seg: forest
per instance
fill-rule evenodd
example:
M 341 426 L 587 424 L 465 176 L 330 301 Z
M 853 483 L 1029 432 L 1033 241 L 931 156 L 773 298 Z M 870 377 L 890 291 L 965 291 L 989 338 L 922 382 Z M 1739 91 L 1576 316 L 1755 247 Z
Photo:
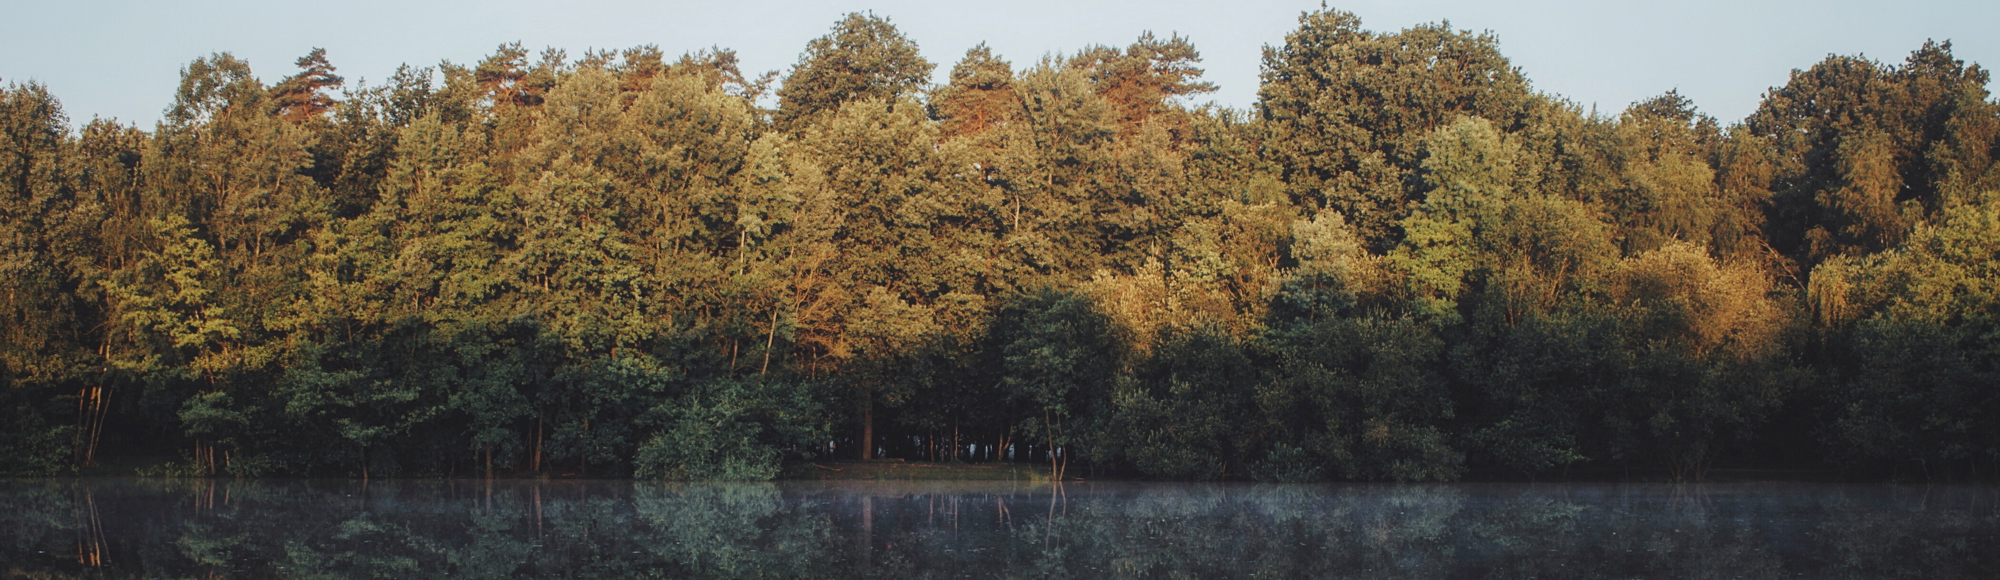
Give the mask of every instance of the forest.
M 843 459 L 1038 463 L 1057 477 L 1301 482 L 1556 478 L 1641 471 L 1700 481 L 1713 468 L 1799 469 L 1916 481 L 2000 478 L 2000 105 L 1987 93 L 1988 72 L 1929 41 L 1898 63 L 1834 55 L 1777 81 L 1748 119 L 1724 124 L 1672 91 L 1606 115 L 1541 91 L 1499 51 L 1497 38 L 1438 24 L 1371 32 L 1352 14 L 1323 8 L 1265 50 L 1257 103 L 1247 111 L 1189 104 L 1210 90 L 1192 42 L 1170 34 L 1013 64 L 975 46 L 933 85 L 934 64 L 885 17 L 851 13 L 808 44 L 786 75 L 747 73 L 725 48 L 669 57 L 653 46 L 572 55 L 506 43 L 475 65 L 406 66 L 380 85 L 348 84 L 321 49 L 269 86 L 227 52 L 190 61 L 164 117 L 150 130 L 101 118 L 77 125 L 43 85 L 13 81 L 0 89 L 0 474 L 133 473 L 190 477 L 629 477 L 677 480 L 769 480 L 798 462 Z

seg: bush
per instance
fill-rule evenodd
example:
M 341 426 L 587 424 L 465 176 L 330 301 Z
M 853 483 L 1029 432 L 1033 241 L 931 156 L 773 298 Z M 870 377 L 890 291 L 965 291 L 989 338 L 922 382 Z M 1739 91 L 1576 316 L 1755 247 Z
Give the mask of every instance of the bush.
M 817 416 L 808 387 L 796 383 L 729 380 L 725 379 L 697 384 L 681 397 L 655 408 L 649 414 L 652 421 L 663 427 L 639 447 L 635 461 L 635 476 L 644 479 L 734 481 L 761 481 L 776 478 L 786 452 L 825 438 L 826 426 L 808 419 Z

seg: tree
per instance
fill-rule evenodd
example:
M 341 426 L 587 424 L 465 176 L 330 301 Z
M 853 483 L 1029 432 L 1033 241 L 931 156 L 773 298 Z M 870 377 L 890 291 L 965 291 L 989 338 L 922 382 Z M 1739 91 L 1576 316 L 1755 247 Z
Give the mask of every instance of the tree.
M 1291 253 L 1297 265 L 1282 277 L 1266 336 L 1274 362 L 1255 394 L 1268 433 L 1262 455 L 1247 471 L 1257 479 L 1283 481 L 1343 479 L 1415 481 L 1456 479 L 1462 473 L 1464 455 L 1451 444 L 1443 426 L 1455 413 L 1444 376 L 1438 373 L 1446 350 L 1433 325 L 1394 303 L 1399 274 L 1365 250 L 1364 241 L 1338 214 L 1328 210 L 1292 226 Z
M 1716 156 L 1722 136 L 1713 119 L 1695 112 L 1692 102 L 1675 92 L 1633 104 L 1620 118 L 1616 134 L 1620 144 L 1618 156 L 1626 185 L 1608 196 L 1611 218 L 1619 224 L 1626 252 L 1637 254 L 1678 240 L 1712 247 L 1721 228 L 1748 229 L 1761 219 L 1734 213 L 1743 209 L 1725 204 L 1710 160 Z
M 887 20 L 870 14 L 850 13 L 832 27 L 829 33 L 810 42 L 777 92 L 779 108 L 775 119 L 779 127 L 799 132 L 812 117 L 839 110 L 844 103 L 870 99 L 892 102 L 900 98 L 913 96 L 927 84 L 934 66 L 920 55 L 917 47 Z
M 1625 260 L 1613 277 L 1608 299 L 1619 308 L 1625 350 L 1631 354 L 1630 367 L 1610 397 L 1617 401 L 1614 454 L 1657 454 L 1679 480 L 1700 480 L 1725 444 L 1747 440 L 1796 380 L 1783 356 L 1790 346 L 1785 335 L 1797 325 L 1793 311 L 1774 286 L 1769 274 L 1752 261 L 1717 261 L 1701 247 L 1678 242 Z
M 1310 208 L 1326 207 L 1346 214 L 1374 250 L 1388 249 L 1402 236 L 1396 225 L 1421 198 L 1405 188 L 1422 160 L 1423 137 L 1465 115 L 1491 120 L 1502 132 L 1515 130 L 1534 99 L 1523 76 L 1499 53 L 1495 37 L 1451 30 L 1448 23 L 1418 26 L 1392 35 L 1363 31 L 1356 16 L 1332 9 L 1301 15 L 1300 28 L 1287 35 L 1283 46 L 1266 48 L 1257 110 L 1271 132 L 1265 141 L 1282 172 L 1293 203 Z
M 1109 265 L 1106 257 L 1114 252 L 1134 263 L 1128 248 L 1107 246 L 1119 241 L 1099 234 L 1113 224 L 1097 219 L 1114 211 L 1114 145 L 1117 134 L 1116 110 L 1094 90 L 1085 72 L 1047 60 L 1020 75 L 1013 84 L 1023 108 L 1019 127 L 1008 129 L 1006 148 L 983 178 L 999 190 L 1004 223 L 998 243 L 1006 264 L 1016 265 L 1018 272 L 1011 275 L 1015 288 L 1026 289 L 1041 284 L 1072 281 L 1080 275 Z
M 1010 63 L 993 55 L 984 42 L 972 48 L 952 69 L 950 83 L 938 89 L 931 101 L 945 137 L 976 136 L 993 127 L 1007 123 L 1018 115 L 1021 106 L 1016 93 L 1012 90 L 1013 72 Z
M 336 106 L 336 102 L 331 96 L 324 94 L 324 90 L 341 87 L 345 80 L 334 73 L 335 69 L 326 58 L 324 49 L 316 47 L 307 55 L 298 59 L 295 64 L 301 69 L 299 73 L 286 78 L 271 88 L 272 98 L 278 115 L 294 122 L 302 122 L 319 116 Z
M 105 208 L 90 198 L 85 168 L 93 168 L 69 130 L 59 102 L 39 84 L 0 87 L 0 329 L 0 394 L 10 410 L 5 429 L 0 427 L 0 473 L 41 474 L 91 464 L 107 408 L 105 386 L 89 379 L 90 369 L 101 364 L 92 330 L 101 323 L 89 297 L 98 274 L 92 257 L 101 251 L 95 237 Z M 76 424 L 65 425 L 61 393 L 74 393 L 78 410 Z
M 1426 191 L 1423 201 L 1402 224 L 1406 238 L 1386 259 L 1408 290 L 1409 308 L 1420 318 L 1455 331 L 1453 370 L 1467 391 L 1459 396 L 1478 414 L 1467 419 L 1476 462 L 1495 461 L 1509 469 L 1531 472 L 1583 459 L 1576 446 L 1600 380 L 1611 370 L 1618 351 L 1596 343 L 1615 327 L 1589 305 L 1590 292 L 1618 256 L 1608 229 L 1583 202 L 1538 191 L 1534 182 L 1523 179 L 1518 140 L 1501 134 L 1483 119 L 1465 117 L 1426 138 L 1422 178 Z
M 254 256 L 300 237 L 315 222 L 325 219 L 320 190 L 300 170 L 310 165 L 306 132 L 272 117 L 269 96 L 252 75 L 248 64 L 225 53 L 194 61 L 188 66 L 175 102 L 159 129 L 149 163 L 150 183 L 159 188 L 165 200 L 186 211 L 190 220 L 209 226 L 222 251 Z
M 1120 126 L 1128 133 L 1135 130 L 1152 117 L 1165 111 L 1171 98 L 1214 92 L 1215 85 L 1198 80 L 1203 72 L 1194 65 L 1200 61 L 1199 54 L 1188 40 L 1176 35 L 1162 41 L 1147 31 L 1122 53 L 1110 47 L 1098 46 L 1085 49 L 1069 59 L 1068 66 L 1086 71 L 1099 92 L 1118 109 Z
M 1120 458 L 1147 476 L 1176 480 L 1214 480 L 1242 470 L 1247 450 L 1259 430 L 1250 427 L 1257 415 L 1253 388 L 1258 384 L 1258 370 L 1236 338 L 1223 329 L 1207 327 L 1187 330 L 1170 328 L 1133 371 L 1121 374 L 1112 394 L 1105 436 L 1105 459 Z
M 915 386 L 901 370 L 936 330 L 934 303 L 941 297 L 976 284 L 976 275 L 964 271 L 975 266 L 956 256 L 951 239 L 940 234 L 970 217 L 945 159 L 934 144 L 938 142 L 935 125 L 928 122 L 922 107 L 908 99 L 893 104 L 870 100 L 849 103 L 811 125 L 801 143 L 817 162 L 812 180 L 821 191 L 810 195 L 827 203 L 826 243 L 840 252 L 828 269 L 841 296 L 816 323 L 828 339 L 822 347 L 854 377 L 853 385 L 862 428 L 861 454 L 872 458 L 876 402 L 907 402 Z
M 1990 193 L 1944 209 L 1938 224 L 1921 227 L 1898 247 L 1873 256 L 1829 259 L 1813 270 L 1809 299 L 1838 356 L 1831 365 L 1844 377 L 1836 383 L 1830 429 L 1825 432 L 1836 458 L 1851 464 L 1917 464 L 1927 474 L 1979 469 L 1978 461 L 1996 461 L 1995 422 L 2000 415 L 2000 402 L 1990 385 L 2000 370 L 2000 347 L 1995 344 L 1996 304 L 2000 304 L 2000 244 L 2000 196 Z
M 1109 389 L 1123 356 L 1121 344 L 1109 319 L 1094 310 L 1087 299 L 1046 289 L 1018 297 L 999 312 L 992 336 L 1002 362 L 1000 380 L 1009 399 L 1023 403 L 1029 414 L 1015 427 L 1023 442 L 1040 442 L 1054 478 L 1063 478 L 1069 459 L 1076 457 L 1094 461 L 1093 452 L 1102 445 L 1100 421 L 1107 417 Z
M 1951 168 L 1983 166 L 1982 154 L 1944 144 L 1967 139 L 1991 143 L 1990 124 L 1994 109 L 1985 100 L 1986 71 L 1951 57 L 1949 43 L 1927 43 L 1898 67 L 1854 57 L 1832 56 L 1806 70 L 1794 70 L 1787 84 L 1774 90 L 1744 123 L 1749 133 L 1770 141 L 1775 167 L 1768 187 L 1773 191 L 1772 246 L 1808 267 L 1832 256 L 1872 253 L 1894 246 L 1923 218 L 1944 206 L 1943 192 L 1971 193 L 1961 185 L 1984 171 L 1967 172 Z

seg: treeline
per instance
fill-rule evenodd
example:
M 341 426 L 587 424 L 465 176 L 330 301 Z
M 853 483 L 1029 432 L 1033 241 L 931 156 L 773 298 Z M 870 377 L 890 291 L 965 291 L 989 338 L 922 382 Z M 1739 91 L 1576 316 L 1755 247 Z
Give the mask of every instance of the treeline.
M 327 476 L 612 475 L 682 479 L 766 479 L 790 459 L 879 456 L 945 461 L 1035 461 L 1070 474 L 1285 481 L 1539 477 L 1580 469 L 1660 469 L 1697 479 L 1712 465 L 1831 468 L 1908 477 L 1993 477 L 2000 459 L 2000 107 L 1986 94 L 1987 72 L 1928 42 L 1901 64 L 1832 56 L 1772 89 L 1752 117 L 1725 127 L 1671 91 L 1608 118 L 1536 90 L 1486 36 L 1430 24 L 1392 33 L 1366 31 L 1350 13 L 1308 13 L 1266 56 L 1258 104 L 1249 112 L 1184 104 L 1209 90 L 1188 40 L 1153 36 L 1016 65 L 975 47 L 934 87 L 931 63 L 884 18 L 851 14 L 809 45 L 769 102 L 776 76 L 750 77 L 726 49 L 668 58 L 652 47 L 569 56 L 506 44 L 474 66 L 405 67 L 381 86 L 348 86 L 320 50 L 270 87 L 227 53 L 193 61 L 164 119 L 151 132 L 100 118 L 73 132 L 55 98 L 33 82 L 0 92 L 0 470 L 59 474 L 128 457 L 180 457 L 150 474 Z

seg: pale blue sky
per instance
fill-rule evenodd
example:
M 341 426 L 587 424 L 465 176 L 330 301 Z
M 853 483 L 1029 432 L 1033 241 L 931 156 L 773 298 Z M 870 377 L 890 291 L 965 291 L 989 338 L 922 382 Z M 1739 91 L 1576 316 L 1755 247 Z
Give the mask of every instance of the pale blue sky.
M 1254 104 L 1261 46 L 1280 43 L 1302 10 L 1318 9 L 1319 0 L 1245 2 L 1034 0 L 973 2 L 897 0 L 804 1 L 747 3 L 613 0 L 436 2 L 414 0 L 292 1 L 193 0 L 180 2 L 12 0 L 0 22 L 0 80 L 43 82 L 57 95 L 76 124 L 101 115 L 151 128 L 170 101 L 181 67 L 196 57 L 224 50 L 247 59 L 267 83 L 293 73 L 292 60 L 319 45 L 348 80 L 378 83 L 400 64 L 475 63 L 501 43 L 518 40 L 530 48 L 559 47 L 576 57 L 588 49 L 655 44 L 671 55 L 714 45 L 739 51 L 748 73 L 788 69 L 808 40 L 821 35 L 846 11 L 870 11 L 889 18 L 937 64 L 940 81 L 966 49 L 983 40 L 1018 66 L 1095 43 L 1123 47 L 1144 31 L 1187 36 L 1203 54 L 1208 79 L 1221 89 L 1198 100 L 1244 109 Z M 1338 2 L 1331 6 L 1356 13 L 1371 30 L 1397 30 L 1419 23 L 1449 20 L 1454 28 L 1496 33 L 1503 51 L 1540 89 L 1613 114 L 1631 102 L 1676 88 L 1727 124 L 1752 112 L 1762 92 L 1833 52 L 1899 62 L 1927 38 L 1953 40 L 1956 56 L 1975 63 L 2000 64 L 2000 3 L 1992 0 L 1829 1 L 1689 0 L 1679 2 L 1414 0 Z

